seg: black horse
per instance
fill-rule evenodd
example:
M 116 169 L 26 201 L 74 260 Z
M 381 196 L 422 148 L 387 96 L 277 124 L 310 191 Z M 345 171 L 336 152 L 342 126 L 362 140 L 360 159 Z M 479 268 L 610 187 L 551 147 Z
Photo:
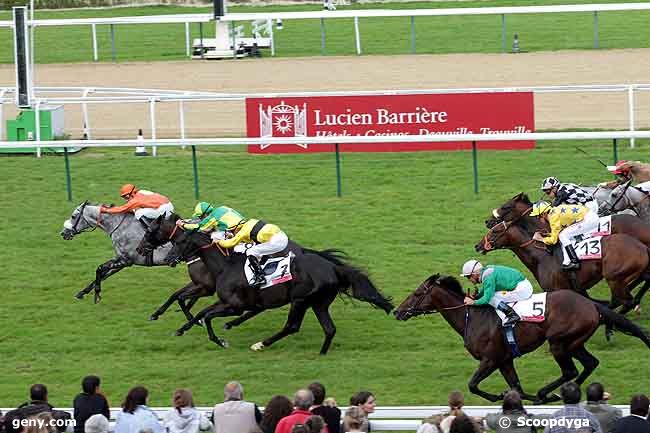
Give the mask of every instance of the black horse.
M 208 235 L 196 232 L 184 231 L 176 226 L 177 214 L 165 219 L 160 218 L 153 223 L 139 246 L 140 250 L 146 251 L 170 241 L 176 245 L 167 257 L 171 264 L 198 254 L 214 276 L 219 302 L 204 309 L 177 331 L 177 335 L 181 335 L 202 319 L 205 323 L 210 340 L 223 347 L 228 344 L 215 334 L 211 324 L 212 318 L 237 315 L 247 319 L 265 310 L 290 304 L 288 319 L 281 331 L 263 341 L 253 344 L 251 350 L 260 350 L 289 335 L 299 331 L 307 309 L 313 310 L 325 334 L 325 338 L 320 351 L 323 355 L 327 353 L 336 330 L 329 312 L 329 307 L 338 294 L 344 294 L 369 303 L 389 313 L 394 308 L 390 299 L 381 294 L 365 273 L 345 262 L 340 252 L 333 250 L 318 251 L 307 249 L 293 258 L 291 268 L 292 280 L 262 289 L 251 287 L 246 278 L 244 270 L 247 255 L 217 248 Z

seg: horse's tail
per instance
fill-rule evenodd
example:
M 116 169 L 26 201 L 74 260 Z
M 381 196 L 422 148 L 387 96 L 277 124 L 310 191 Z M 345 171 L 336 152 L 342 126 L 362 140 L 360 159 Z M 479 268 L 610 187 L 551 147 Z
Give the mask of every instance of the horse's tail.
M 615 312 L 603 305 L 596 303 L 594 303 L 600 315 L 601 323 L 609 326 L 628 335 L 636 337 L 642 340 L 649 349 L 650 347 L 650 335 L 644 330 L 622 315 Z
M 378 308 L 383 309 L 388 315 L 394 308 L 391 298 L 384 296 L 363 271 L 351 265 L 344 260 L 345 255 L 342 251 L 331 249 L 319 251 L 304 249 L 305 252 L 316 254 L 320 256 L 334 265 L 336 274 L 339 280 L 339 285 L 341 293 L 346 294 L 356 299 L 367 302 Z M 351 288 L 351 294 L 346 290 Z

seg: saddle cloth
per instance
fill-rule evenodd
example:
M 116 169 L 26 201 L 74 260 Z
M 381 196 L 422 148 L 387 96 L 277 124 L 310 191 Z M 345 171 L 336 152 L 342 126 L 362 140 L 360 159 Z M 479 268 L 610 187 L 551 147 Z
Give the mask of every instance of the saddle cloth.
M 260 288 L 261 289 L 292 280 L 293 278 L 291 272 L 291 262 L 296 255 L 292 252 L 287 253 L 289 254 L 282 257 L 272 258 L 268 259 L 262 266 L 265 275 L 266 281 Z M 254 283 L 254 273 L 249 262 L 249 258 L 247 258 L 244 265 L 244 271 L 249 284 Z
M 595 231 L 582 235 L 586 238 L 588 237 L 603 236 L 607 236 L 611 235 L 611 215 L 607 215 L 609 216 L 599 217 L 599 223 L 598 227 Z
M 531 322 L 536 323 L 543 322 L 545 318 L 546 297 L 547 293 L 541 293 L 537 294 L 533 294 L 531 298 L 523 301 L 514 302 L 509 304 L 519 316 L 523 322 Z M 505 314 L 499 310 L 495 310 L 500 318 L 502 323 L 505 319 Z
M 602 243 L 601 245 L 602 236 L 595 236 L 576 243 L 574 243 L 574 249 L 580 260 L 598 260 L 602 259 Z

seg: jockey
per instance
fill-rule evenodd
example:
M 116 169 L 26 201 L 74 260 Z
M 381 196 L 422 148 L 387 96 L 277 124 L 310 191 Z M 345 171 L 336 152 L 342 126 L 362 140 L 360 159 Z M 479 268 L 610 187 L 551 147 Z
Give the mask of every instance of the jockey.
M 521 319 L 517 314 L 507 303 L 522 301 L 531 297 L 533 293 L 533 287 L 523 274 L 516 269 L 504 266 L 491 265 L 484 268 L 482 264 L 476 260 L 469 260 L 463 265 L 461 276 L 467 277 L 473 284 L 483 283 L 476 300 L 466 297 L 464 301 L 465 305 L 483 305 L 488 304 L 505 314 L 506 318 L 502 325 L 504 327 L 513 326 Z
M 613 181 L 600 183 L 599 186 L 611 189 L 615 188 L 620 185 L 630 181 L 634 182 L 636 184 L 642 183 L 650 181 L 650 164 L 645 164 L 638 161 L 628 161 L 622 160 L 617 162 L 615 166 L 608 166 L 607 169 L 613 174 L 617 176 L 617 179 Z
M 237 226 L 241 221 L 245 220 L 244 216 L 232 208 L 225 206 L 215 207 L 206 202 L 200 202 L 195 207 L 194 212 L 191 217 L 192 221 L 178 220 L 177 225 L 181 226 L 183 229 L 204 232 L 202 233 L 210 233 L 213 240 L 217 241 L 225 238 L 225 232 Z
M 135 218 L 141 222 L 145 228 L 148 228 L 150 221 L 157 218 L 162 215 L 168 215 L 173 213 L 174 209 L 173 205 L 168 198 L 160 194 L 145 190 L 141 190 L 132 184 L 124 184 L 120 190 L 120 196 L 127 201 L 124 205 L 115 207 L 100 207 L 100 213 L 116 214 L 130 212 L 134 212 Z
M 274 254 L 283 250 L 288 246 L 288 237 L 278 226 L 255 219 L 249 219 L 241 222 L 229 231 L 235 233 L 233 237 L 229 239 L 220 240 L 216 243 L 223 248 L 231 248 L 240 243 L 251 243 L 256 244 L 252 247 L 247 249 L 246 253 L 249 258 L 255 276 L 255 280 L 252 286 L 259 286 L 265 283 L 265 277 L 259 261 L 266 255 Z
M 555 207 L 564 204 L 580 204 L 588 207 L 595 212 L 598 213 L 598 205 L 591 194 L 579 186 L 571 183 L 562 183 L 555 177 L 546 177 L 542 183 L 541 190 L 552 199 L 552 206 Z
M 549 223 L 551 232 L 545 236 L 538 232 L 534 234 L 533 239 L 544 243 L 548 245 L 555 245 L 559 240 L 563 249 L 563 261 L 562 266 L 563 270 L 572 270 L 580 268 L 580 262 L 576 253 L 573 247 L 573 241 L 576 236 L 594 231 L 598 228 L 599 220 L 598 214 L 587 207 L 579 204 L 568 205 L 564 204 L 553 207 L 547 202 L 542 201 L 534 204 L 530 216 L 536 216 L 547 219 Z

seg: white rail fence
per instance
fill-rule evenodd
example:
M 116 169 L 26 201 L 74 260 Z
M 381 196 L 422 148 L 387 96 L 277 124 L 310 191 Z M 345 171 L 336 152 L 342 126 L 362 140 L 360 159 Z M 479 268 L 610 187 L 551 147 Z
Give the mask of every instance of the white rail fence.
M 228 22 L 233 30 L 236 22 L 266 20 L 270 28 L 273 20 L 320 19 L 321 53 L 325 54 L 325 19 L 353 18 L 356 52 L 359 56 L 362 52 L 361 33 L 359 23 L 361 18 L 410 17 L 411 52 L 416 52 L 415 17 L 492 15 L 501 17 L 501 38 L 502 52 L 506 52 L 506 16 L 520 14 L 579 13 L 592 13 L 593 17 L 594 48 L 599 48 L 599 13 L 617 11 L 641 11 L 650 10 L 650 3 L 619 3 L 617 4 L 589 4 L 567 5 L 502 7 L 393 10 L 382 9 L 360 10 L 255 13 L 238 13 L 228 14 L 220 19 L 221 22 Z M 204 24 L 213 21 L 212 14 L 179 14 L 175 15 L 74 19 L 37 19 L 28 21 L 32 27 L 90 26 L 92 31 L 93 60 L 98 61 L 97 25 L 110 25 L 113 59 L 115 62 L 115 27 L 119 25 L 132 24 L 183 24 L 185 28 L 185 43 L 186 55 L 190 57 L 190 23 Z M 13 21 L 0 21 L 0 27 L 13 27 Z M 276 47 L 272 30 L 269 35 L 272 41 L 271 46 Z M 275 50 L 271 53 L 275 56 Z
M 406 431 L 415 432 L 421 424 L 421 420 L 433 414 L 439 414 L 448 411 L 448 407 L 444 406 L 385 406 L 377 407 L 374 413 L 370 415 L 370 422 L 372 431 Z M 502 409 L 498 406 L 465 406 L 463 409 L 466 414 L 476 417 L 484 417 L 490 413 L 499 413 Z M 563 406 L 526 406 L 527 413 L 537 415 L 551 415 Z M 170 408 L 155 407 L 152 409 L 160 420 Z M 111 431 L 113 431 L 114 421 L 121 408 L 111 408 Z M 208 417 L 212 415 L 212 407 L 197 407 L 197 409 L 205 413 Z M 614 406 L 622 410 L 624 416 L 629 415 L 629 405 L 619 405 Z M 73 408 L 62 408 L 66 411 L 73 415 Z M 0 408 L 3 414 L 12 408 Z M 345 413 L 346 408 L 341 406 L 341 412 Z
M 274 97 L 279 98 L 325 96 L 357 96 L 390 95 L 439 94 L 468 93 L 531 92 L 535 94 L 601 92 L 620 93 L 625 95 L 627 104 L 620 110 L 627 110 L 628 124 L 628 131 L 633 132 L 637 129 L 635 111 L 635 98 L 638 92 L 650 91 L 650 84 L 620 84 L 613 85 L 523 86 L 496 88 L 421 89 L 363 91 L 294 92 L 282 93 L 218 93 L 149 89 L 73 87 L 35 87 L 34 105 L 36 116 L 36 124 L 40 124 L 39 113 L 40 106 L 45 105 L 81 106 L 84 133 L 89 140 L 93 138 L 92 126 L 94 122 L 89 113 L 89 105 L 106 104 L 142 104 L 149 121 L 151 144 L 156 145 L 163 142 L 157 138 L 158 123 L 156 114 L 158 105 L 169 103 L 178 103 L 179 135 L 171 140 L 175 143 L 189 143 L 185 112 L 187 103 L 226 101 L 244 102 L 246 98 Z M 4 116 L 4 105 L 14 103 L 15 87 L 0 88 L 0 139 L 3 138 Z M 73 141 L 56 141 L 57 146 L 45 145 L 40 136 L 40 128 L 36 128 L 34 140 L 15 147 L 36 147 L 40 157 L 40 147 L 73 147 Z M 300 143 L 324 142 L 322 138 L 309 140 L 302 138 Z M 633 148 L 635 137 L 630 137 L 630 143 Z M 63 94 L 76 94 L 81 96 L 59 96 Z M 374 142 L 388 142 L 384 137 Z M 255 140 L 245 139 L 246 143 L 253 144 Z M 119 143 L 126 143 L 130 140 L 120 140 Z M 199 142 L 207 143 L 208 137 Z M 591 128 L 599 128 L 595 123 Z M 434 141 L 429 138 L 421 141 Z M 74 143 L 89 143 L 83 141 Z

